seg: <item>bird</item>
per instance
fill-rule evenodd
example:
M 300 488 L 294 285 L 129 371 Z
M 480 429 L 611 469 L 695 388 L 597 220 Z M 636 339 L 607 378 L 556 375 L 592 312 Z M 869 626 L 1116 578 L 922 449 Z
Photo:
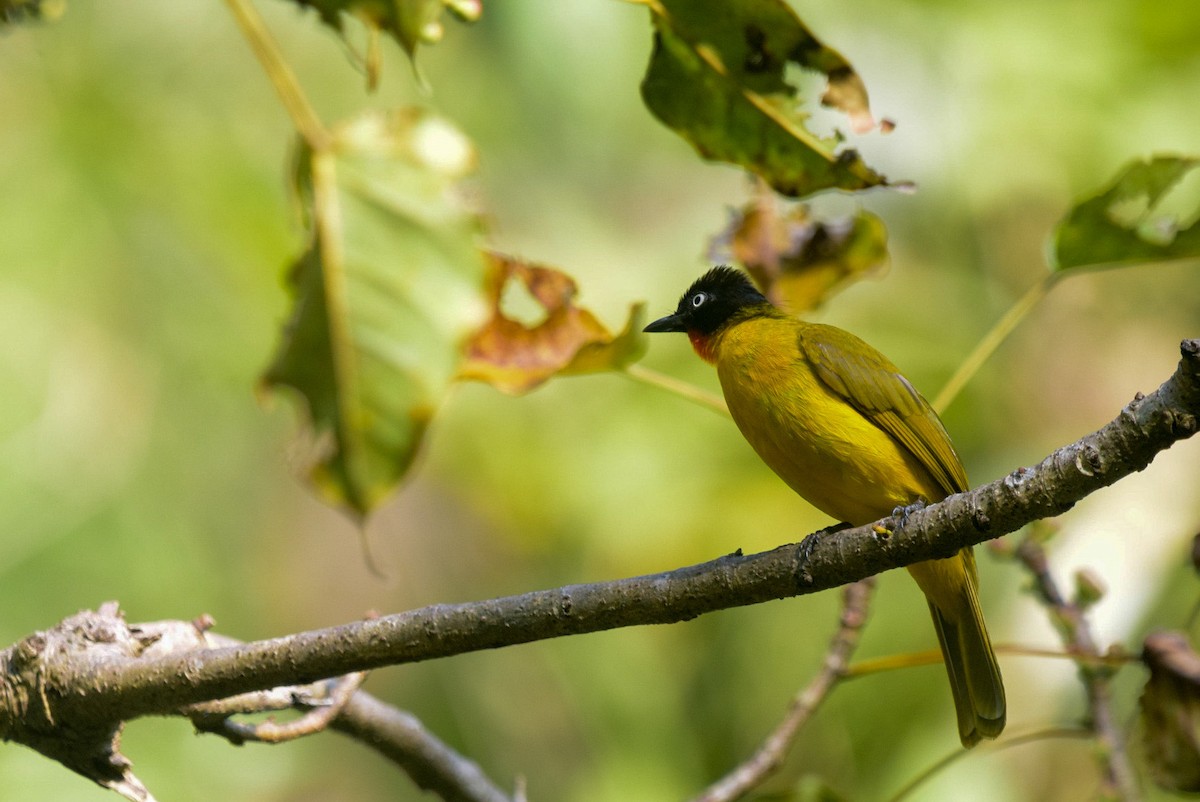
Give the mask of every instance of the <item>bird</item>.
M 966 472 L 945 428 L 928 402 L 883 354 L 850 332 L 830 325 L 806 322 L 773 305 L 740 270 L 718 265 L 701 276 L 684 292 L 674 312 L 648 324 L 644 332 L 685 332 L 698 356 L 715 367 L 731 417 L 760 458 L 795 492 L 833 519 L 854 526 L 869 524 L 914 504 L 933 503 L 969 489 Z M 1006 721 L 1005 689 L 980 606 L 977 567 L 969 546 L 951 557 L 912 564 L 908 568 L 928 602 L 952 691 L 961 743 L 967 748 L 1001 733 Z

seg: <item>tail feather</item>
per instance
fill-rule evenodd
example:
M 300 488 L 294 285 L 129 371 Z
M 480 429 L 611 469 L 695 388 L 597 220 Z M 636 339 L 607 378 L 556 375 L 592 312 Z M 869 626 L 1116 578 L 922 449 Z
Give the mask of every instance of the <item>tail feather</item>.
M 926 595 L 941 648 L 956 708 L 960 738 L 965 747 L 972 747 L 983 738 L 995 738 L 1002 732 L 1006 721 L 1006 703 L 1002 677 L 989 639 L 977 596 L 973 556 L 968 549 L 956 557 L 911 566 L 910 570 Z

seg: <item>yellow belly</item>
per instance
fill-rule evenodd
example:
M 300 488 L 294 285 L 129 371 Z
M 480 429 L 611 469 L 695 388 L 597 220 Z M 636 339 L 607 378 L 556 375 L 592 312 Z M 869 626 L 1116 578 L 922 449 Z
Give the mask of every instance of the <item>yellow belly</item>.
M 934 502 L 945 495 L 924 467 L 905 448 L 820 381 L 798 348 L 796 321 L 775 318 L 747 321 L 726 331 L 718 344 L 717 371 L 732 417 L 757 453 L 792 489 L 830 517 L 856 525 L 871 522 L 920 497 Z

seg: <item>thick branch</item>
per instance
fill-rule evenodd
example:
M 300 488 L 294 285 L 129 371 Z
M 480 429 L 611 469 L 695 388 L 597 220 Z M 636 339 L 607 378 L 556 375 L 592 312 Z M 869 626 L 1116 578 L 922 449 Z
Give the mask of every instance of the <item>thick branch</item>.
M 192 622 L 164 621 L 128 626 L 115 603 L 106 603 L 97 611 L 83 611 L 64 620 L 53 629 L 35 634 L 0 655 L 0 722 L 4 739 L 23 743 L 135 802 L 153 802 L 153 798 L 130 771 L 130 763 L 118 749 L 124 718 L 115 720 L 82 709 L 60 708 L 43 680 L 64 665 L 78 660 L 112 663 L 137 661 L 238 646 L 241 642 L 210 630 L 212 622 L 205 617 Z M 399 765 L 420 788 L 434 792 L 446 802 L 522 802 L 521 793 L 509 796 L 485 775 L 477 764 L 461 755 L 428 731 L 417 718 L 358 689 L 365 675 L 355 674 L 308 684 L 280 686 L 209 701 L 170 711 L 190 718 L 198 731 L 218 733 L 237 744 L 253 741 L 277 742 L 332 728 L 353 737 Z M 255 725 L 234 720 L 233 716 L 290 709 L 308 711 L 301 718 L 281 724 L 269 720 Z
M 903 520 L 842 530 L 754 555 L 733 554 L 705 563 L 662 573 L 607 582 L 568 586 L 479 602 L 437 605 L 346 625 L 233 647 L 145 660 L 113 662 L 67 661 L 48 682 L 56 706 L 85 707 L 94 715 L 105 710 L 114 720 L 165 712 L 190 704 L 278 685 L 303 683 L 351 672 L 563 636 L 637 625 L 674 623 L 712 611 L 820 591 L 923 560 L 949 556 L 961 548 L 1001 536 L 1031 522 L 1063 513 L 1085 496 L 1147 466 L 1158 452 L 1195 433 L 1200 409 L 1200 339 L 1182 343 L 1183 358 L 1175 374 L 1150 396 L 1138 396 L 1111 423 L 1073 444 L 1060 449 L 1032 468 L 1021 468 L 999 480 L 909 514 Z

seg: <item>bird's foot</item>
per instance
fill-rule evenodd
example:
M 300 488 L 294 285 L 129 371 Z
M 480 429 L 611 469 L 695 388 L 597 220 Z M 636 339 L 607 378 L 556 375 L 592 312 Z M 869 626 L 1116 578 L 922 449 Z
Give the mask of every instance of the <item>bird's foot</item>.
M 902 506 L 898 506 L 893 509 L 889 523 L 893 524 L 892 528 L 886 530 L 888 535 L 892 534 L 896 531 L 905 527 L 911 515 L 923 509 L 928 505 L 924 498 L 919 497 L 915 501 L 908 505 Z M 877 532 L 880 527 L 876 526 Z

